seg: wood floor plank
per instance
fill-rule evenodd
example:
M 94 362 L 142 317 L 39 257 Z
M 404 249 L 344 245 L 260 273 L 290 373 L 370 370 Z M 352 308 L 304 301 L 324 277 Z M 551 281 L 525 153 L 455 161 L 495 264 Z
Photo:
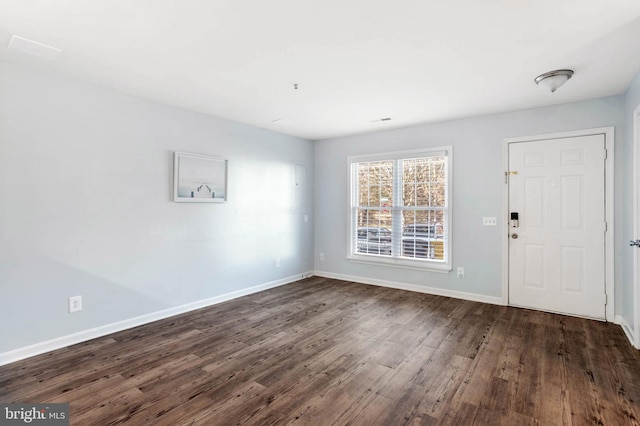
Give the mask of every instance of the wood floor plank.
M 371 385 L 378 381 L 390 368 L 374 363 L 364 363 L 344 371 L 339 375 L 335 376 L 330 386 L 325 387 L 322 392 L 317 392 L 314 397 L 307 400 L 287 417 L 283 422 L 308 425 L 327 424 L 346 424 L 352 413 L 361 404 L 365 405 L 374 395 L 371 390 Z M 346 399 L 344 395 L 350 395 Z
M 502 349 L 505 341 L 506 335 L 503 328 L 505 322 L 496 322 L 494 318 L 492 325 L 483 336 L 483 341 L 476 354 L 465 376 L 463 381 L 458 388 L 452 400 L 451 408 L 454 410 L 468 409 L 469 406 L 477 407 L 485 394 L 496 367 Z M 485 311 L 479 310 L 475 312 L 483 313 Z
M 555 314 L 485 304 L 313 276 L 297 282 L 135 328 L 0 367 L 0 402 L 70 402 L 72 425 L 379 425 L 640 425 L 640 353 L 631 347 L 619 326 Z

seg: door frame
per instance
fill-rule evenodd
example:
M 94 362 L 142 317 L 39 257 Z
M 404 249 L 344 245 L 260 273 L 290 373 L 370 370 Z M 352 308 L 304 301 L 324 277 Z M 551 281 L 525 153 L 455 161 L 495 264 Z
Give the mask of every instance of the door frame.
M 632 117 L 633 137 L 633 182 L 632 186 L 633 196 L 633 214 L 632 218 L 633 222 L 633 239 L 639 238 L 640 234 L 640 193 L 640 169 L 640 104 L 635 109 Z M 628 330 L 629 326 L 623 316 L 621 322 L 623 328 L 634 346 L 640 350 L 640 282 L 639 284 L 640 274 L 638 260 L 638 254 L 635 249 L 632 256 L 632 264 L 633 272 L 632 276 L 633 282 L 633 307 L 634 311 L 633 318 L 632 330 Z
M 503 185 L 503 203 L 501 229 L 503 236 L 503 282 L 502 301 L 504 305 L 509 305 L 509 201 L 509 189 L 507 172 L 509 163 L 509 144 L 516 143 L 542 141 L 552 139 L 569 138 L 594 135 L 604 135 L 607 155 L 605 161 L 605 219 L 607 226 L 605 237 L 605 291 L 606 295 L 605 318 L 607 322 L 614 322 L 615 309 L 614 276 L 614 237 L 615 233 L 614 218 L 614 156 L 615 151 L 614 126 L 597 128 L 519 137 L 503 139 L 503 166 L 506 178 Z

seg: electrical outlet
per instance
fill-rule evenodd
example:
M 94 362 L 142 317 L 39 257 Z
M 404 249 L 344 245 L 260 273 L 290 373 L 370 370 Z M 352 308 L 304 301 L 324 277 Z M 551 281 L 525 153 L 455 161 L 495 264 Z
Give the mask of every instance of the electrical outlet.
M 275 261 L 275 267 L 278 268 L 280 267 L 280 258 L 276 258 Z
M 497 226 L 497 218 L 495 217 L 483 217 L 483 226 Z
M 82 296 L 72 296 L 74 297 L 69 297 L 68 302 L 69 313 L 72 313 L 77 312 L 82 310 Z
M 320 253 L 319 256 L 320 261 L 324 261 L 324 253 Z
M 457 270 L 457 278 L 464 278 L 465 272 L 463 267 L 458 267 Z

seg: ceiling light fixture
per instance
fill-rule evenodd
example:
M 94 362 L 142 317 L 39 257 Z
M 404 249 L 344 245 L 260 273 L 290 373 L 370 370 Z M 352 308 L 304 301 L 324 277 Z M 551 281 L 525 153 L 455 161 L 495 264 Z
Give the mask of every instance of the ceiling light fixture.
M 561 69 L 544 73 L 535 78 L 535 83 L 549 90 L 553 93 L 567 81 L 571 78 L 575 71 L 568 69 Z

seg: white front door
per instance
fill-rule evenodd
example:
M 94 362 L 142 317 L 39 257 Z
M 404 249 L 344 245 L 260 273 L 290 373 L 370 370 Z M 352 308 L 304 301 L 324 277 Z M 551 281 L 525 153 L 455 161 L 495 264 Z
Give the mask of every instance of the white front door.
M 603 134 L 524 142 L 510 143 L 508 147 L 509 179 L 509 219 L 512 213 L 517 213 L 519 222 L 515 228 L 509 221 L 509 305 L 600 319 L 605 319 L 605 142 Z

